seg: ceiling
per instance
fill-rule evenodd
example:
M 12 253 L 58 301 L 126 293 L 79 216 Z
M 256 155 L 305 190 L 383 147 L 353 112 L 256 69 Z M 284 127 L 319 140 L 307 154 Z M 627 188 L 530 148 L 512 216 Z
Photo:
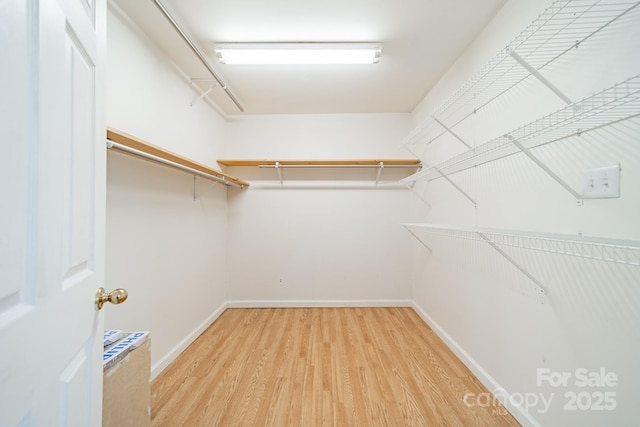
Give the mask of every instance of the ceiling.
M 161 0 L 165 7 L 202 52 L 216 73 L 245 109 L 243 114 L 218 85 L 207 95 L 225 115 L 247 114 L 360 113 L 406 113 L 411 111 L 504 4 L 505 0 L 193 0 Z M 294 41 L 336 42 L 382 42 L 383 48 L 380 63 L 373 65 L 353 65 L 261 66 L 220 64 L 214 54 L 214 42 L 290 42 Z M 191 78 L 212 78 L 208 72 L 151 0 L 110 0 L 127 15 Z M 198 80 L 197 85 L 205 91 L 214 83 Z

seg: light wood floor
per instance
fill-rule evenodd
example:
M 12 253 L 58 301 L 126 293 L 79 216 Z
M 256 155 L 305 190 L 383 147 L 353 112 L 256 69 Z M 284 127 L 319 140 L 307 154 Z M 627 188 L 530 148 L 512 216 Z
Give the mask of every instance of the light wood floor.
M 281 308 L 277 309 L 228 309 L 171 365 L 152 382 L 152 426 L 159 426 L 397 426 L 505 426 L 520 425 L 502 406 L 469 407 L 462 402 L 466 393 L 481 393 L 487 391 L 479 382 L 411 308 Z

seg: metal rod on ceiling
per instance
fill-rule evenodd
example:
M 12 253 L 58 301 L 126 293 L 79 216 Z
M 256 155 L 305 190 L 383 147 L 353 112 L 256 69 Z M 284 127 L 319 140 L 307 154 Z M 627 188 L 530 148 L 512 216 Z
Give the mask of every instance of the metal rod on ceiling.
M 245 110 L 236 98 L 227 87 L 225 83 L 221 79 L 215 72 L 204 56 L 192 41 L 173 18 L 168 11 L 159 0 L 152 0 L 165 17 L 188 45 L 217 82 L 242 113 Z

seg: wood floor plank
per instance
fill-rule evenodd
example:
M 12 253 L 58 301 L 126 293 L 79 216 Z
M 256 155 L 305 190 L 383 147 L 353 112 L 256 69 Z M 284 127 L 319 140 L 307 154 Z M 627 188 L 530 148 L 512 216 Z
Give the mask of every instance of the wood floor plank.
M 488 391 L 411 308 L 279 308 L 275 309 L 228 309 L 152 383 L 152 423 L 153 427 L 176 426 L 428 426 L 515 426 L 520 424 L 501 406 L 469 407 L 462 402 L 465 393 L 483 393 Z

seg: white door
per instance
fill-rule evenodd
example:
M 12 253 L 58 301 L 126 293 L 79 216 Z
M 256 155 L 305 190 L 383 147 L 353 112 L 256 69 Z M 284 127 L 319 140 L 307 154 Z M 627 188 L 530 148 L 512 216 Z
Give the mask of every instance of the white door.
M 0 155 L 0 426 L 100 426 L 102 397 L 101 342 L 103 319 L 94 304 L 96 289 L 104 284 L 105 183 L 104 62 L 106 38 L 106 6 L 104 0 L 0 0 L 0 135 L 2 139 Z

